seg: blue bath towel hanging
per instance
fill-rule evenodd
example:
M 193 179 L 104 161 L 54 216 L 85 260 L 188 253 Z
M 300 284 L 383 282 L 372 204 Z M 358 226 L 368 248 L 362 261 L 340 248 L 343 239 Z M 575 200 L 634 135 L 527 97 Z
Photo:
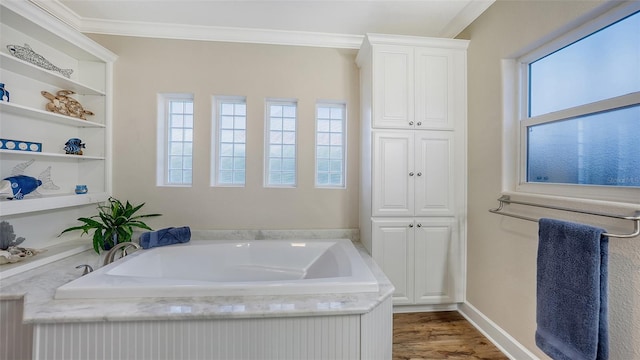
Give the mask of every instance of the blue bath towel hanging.
M 539 219 L 539 237 L 537 265 L 537 330 L 535 335 L 536 345 L 555 360 L 608 360 L 607 280 L 608 238 L 602 235 L 606 230 L 591 226 L 550 219 Z

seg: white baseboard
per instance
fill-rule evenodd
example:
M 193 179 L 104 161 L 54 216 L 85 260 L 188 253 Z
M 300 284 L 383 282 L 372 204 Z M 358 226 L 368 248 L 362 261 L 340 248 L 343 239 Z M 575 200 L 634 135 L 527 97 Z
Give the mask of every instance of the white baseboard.
M 458 304 L 436 304 L 432 305 L 393 305 L 393 313 L 404 313 L 427 312 L 450 311 L 454 311 L 458 310 Z
M 537 356 L 532 353 L 515 339 L 468 302 L 458 304 L 458 311 L 465 318 L 507 356 L 513 360 L 540 360 Z

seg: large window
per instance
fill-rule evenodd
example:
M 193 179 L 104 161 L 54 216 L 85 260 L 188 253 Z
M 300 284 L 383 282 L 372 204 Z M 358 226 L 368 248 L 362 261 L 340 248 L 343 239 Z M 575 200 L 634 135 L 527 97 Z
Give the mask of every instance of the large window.
M 272 187 L 296 187 L 296 152 L 297 108 L 297 103 L 292 101 L 268 100 L 266 104 L 266 131 L 265 152 L 266 156 L 265 161 L 265 186 Z
M 218 162 L 211 167 L 214 169 L 213 178 L 213 185 L 224 186 L 242 186 L 245 184 L 246 164 L 246 115 L 246 98 L 242 97 L 216 97 L 214 100 L 214 134 L 213 139 L 215 139 L 212 159 L 213 157 Z
M 316 158 L 315 179 L 316 187 L 333 188 L 345 188 L 345 146 L 346 112 L 345 105 L 341 103 L 318 103 L 316 107 Z
M 192 94 L 158 94 L 158 120 L 157 186 L 190 186 L 192 182 L 193 136 L 194 117 Z
M 605 24 L 592 25 L 588 32 L 569 40 L 565 37 L 525 56 L 520 59 L 523 84 L 520 128 L 521 148 L 521 165 L 520 184 L 542 186 L 594 186 L 601 186 L 601 192 L 609 188 L 640 188 L 640 72 L 640 12 L 627 14 L 618 14 Z

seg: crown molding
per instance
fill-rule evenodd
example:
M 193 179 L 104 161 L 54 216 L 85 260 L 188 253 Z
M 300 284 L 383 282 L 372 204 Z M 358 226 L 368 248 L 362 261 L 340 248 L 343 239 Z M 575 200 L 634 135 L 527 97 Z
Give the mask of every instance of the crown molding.
M 95 19 L 83 19 L 80 31 L 87 33 L 173 39 L 211 41 L 264 44 L 320 47 L 354 49 L 359 49 L 364 36 L 355 35 L 275 30 L 226 27 L 202 26 L 175 24 L 168 24 L 118 21 Z
M 29 2 L 70 26 L 79 31 L 81 23 L 81 18 L 79 15 L 57 0 L 29 0 Z
M 127 36 L 190 40 L 232 42 L 282 45 L 320 47 L 348 49 L 359 49 L 364 36 L 357 35 L 261 29 L 187 25 L 177 24 L 134 22 L 119 21 L 87 18 L 83 18 L 57 0 L 29 0 L 35 5 L 81 32 L 86 33 Z
M 445 38 L 454 38 L 458 35 L 469 25 L 493 4 L 497 0 L 472 0 L 464 7 L 462 11 L 457 14 L 455 18 L 444 27 L 438 36 Z

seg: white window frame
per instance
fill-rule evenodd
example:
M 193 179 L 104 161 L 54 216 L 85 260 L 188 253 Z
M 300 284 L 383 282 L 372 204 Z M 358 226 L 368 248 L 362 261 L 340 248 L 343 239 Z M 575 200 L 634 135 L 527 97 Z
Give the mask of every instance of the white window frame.
M 263 173 L 264 185 L 265 188 L 296 188 L 298 183 L 298 169 L 299 171 L 298 162 L 298 124 L 299 120 L 298 109 L 298 99 L 277 99 L 269 98 L 265 100 L 265 107 L 264 154 L 264 169 Z M 295 165 L 294 184 L 269 184 L 269 165 L 270 143 L 270 105 L 294 105 L 296 109 L 295 144 Z
M 214 96 L 212 100 L 212 119 L 211 164 L 210 185 L 220 187 L 245 187 L 247 179 L 246 176 L 247 171 L 246 162 L 247 157 L 246 152 L 248 130 L 248 126 L 245 122 L 245 180 L 243 184 L 233 183 L 219 183 L 219 169 L 220 129 L 220 105 L 222 102 L 229 103 L 242 104 L 247 105 L 246 96 Z M 248 119 L 248 115 L 245 115 L 245 119 Z
M 192 164 L 192 179 L 191 183 L 169 183 L 169 118 L 170 110 L 169 108 L 171 101 L 179 101 L 190 100 L 195 106 L 194 95 L 190 93 L 159 93 L 157 96 L 157 152 L 156 156 L 157 160 L 156 171 L 156 185 L 160 187 L 191 187 L 193 183 L 193 161 Z M 195 113 L 194 116 L 194 125 L 193 129 L 195 130 Z M 192 161 L 194 148 L 192 146 Z
M 600 200 L 629 203 L 640 203 L 640 189 L 636 188 L 594 185 L 557 184 L 527 182 L 526 174 L 527 168 L 527 126 L 604 110 L 622 107 L 640 103 L 640 92 L 617 97 L 538 116 L 534 118 L 528 118 L 528 67 L 529 63 L 568 45 L 640 10 L 640 3 L 632 2 L 612 8 L 604 9 L 591 20 L 580 25 L 547 43 L 514 59 L 504 59 L 502 63 L 503 84 L 503 118 L 504 122 L 503 143 L 503 193 L 513 192 L 522 194 L 543 195 L 591 200 Z
M 347 185 L 347 120 L 348 116 L 347 111 L 347 105 L 344 101 L 320 100 L 316 102 L 315 113 L 315 129 L 314 133 L 315 135 L 314 158 L 314 182 L 316 188 L 325 189 L 346 189 Z M 326 185 L 318 184 L 318 156 L 317 152 L 318 146 L 318 109 L 321 107 L 332 107 L 336 108 L 339 107 L 343 110 L 342 127 L 342 165 L 341 169 L 342 177 L 342 183 L 338 185 L 332 185 L 330 184 Z

